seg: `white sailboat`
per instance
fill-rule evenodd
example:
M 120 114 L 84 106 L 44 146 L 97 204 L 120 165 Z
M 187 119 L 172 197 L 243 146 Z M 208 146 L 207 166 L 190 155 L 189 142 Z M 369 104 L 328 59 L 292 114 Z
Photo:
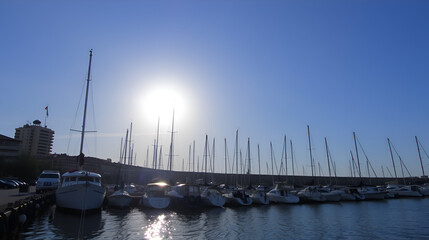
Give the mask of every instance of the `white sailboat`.
M 257 204 L 266 205 L 270 204 L 270 200 L 266 192 L 262 190 L 255 189 L 251 191 L 250 195 L 249 195 L 253 202 L 253 203 Z
M 308 186 L 310 187 L 307 187 L 297 193 L 298 197 L 303 201 L 310 202 L 324 202 L 327 200 L 325 196 L 319 191 L 318 187 L 312 186 Z
M 222 194 L 217 188 L 208 186 L 202 186 L 200 189 L 201 193 L 201 197 L 203 202 L 205 206 L 210 207 L 223 207 L 226 202 L 226 200 L 224 196 L 222 196 Z
M 300 201 L 299 197 L 290 193 L 287 188 L 283 187 L 278 184 L 277 183 L 276 187 L 268 192 L 267 195 L 271 202 L 280 203 L 299 203 Z
M 389 188 L 389 186 L 387 187 L 387 191 L 390 193 L 394 194 L 397 197 L 420 197 L 424 196 L 419 187 L 420 186 L 414 185 L 406 185 L 408 186 L 403 186 L 401 187 L 397 186 L 394 188 Z
M 131 202 L 132 198 L 126 190 L 122 187 L 122 188 L 116 191 L 109 196 L 108 197 L 108 205 L 113 207 L 120 208 L 125 208 L 129 207 Z
M 119 165 L 119 170 L 117 180 L 117 185 L 115 186 L 115 190 L 112 194 L 107 197 L 108 202 L 107 200 L 109 206 L 119 208 L 125 208 L 129 207 L 131 202 L 132 198 L 129 193 L 126 189 L 125 187 L 121 169 L 122 169 L 122 153 L 121 155 Z M 127 153 L 128 131 L 127 129 L 125 144 L 124 151 L 124 165 L 126 159 Z M 119 187 L 119 181 L 121 181 L 121 185 Z
M 105 197 L 106 191 L 101 182 L 101 174 L 86 171 L 81 168 L 84 163 L 83 145 L 84 141 L 87 104 L 92 56 L 92 51 L 91 49 L 90 54 L 86 92 L 83 120 L 81 135 L 80 153 L 78 159 L 80 170 L 75 170 L 64 173 L 62 176 L 63 181 L 56 192 L 56 203 L 57 207 L 67 209 L 83 211 L 100 209 L 103 203 Z
M 242 189 L 237 189 L 229 192 L 230 193 L 223 194 L 226 200 L 226 205 L 233 206 L 248 206 L 252 205 L 253 201 L 247 193 Z
M 386 198 L 387 191 L 378 189 L 377 187 L 366 186 L 362 186 L 362 187 L 357 188 L 357 190 L 360 194 L 364 195 L 366 200 L 382 200 Z

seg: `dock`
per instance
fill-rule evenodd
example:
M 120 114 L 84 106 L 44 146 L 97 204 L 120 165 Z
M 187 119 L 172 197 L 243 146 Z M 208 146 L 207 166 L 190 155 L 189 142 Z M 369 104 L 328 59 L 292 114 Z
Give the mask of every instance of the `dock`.
M 0 190 L 0 236 L 9 236 L 17 229 L 18 229 L 35 216 L 39 210 L 47 206 L 54 204 L 55 200 L 55 196 L 54 191 L 44 193 L 40 194 L 36 194 L 35 190 L 35 186 L 30 186 L 27 191 L 24 192 L 19 189 L 4 189 Z

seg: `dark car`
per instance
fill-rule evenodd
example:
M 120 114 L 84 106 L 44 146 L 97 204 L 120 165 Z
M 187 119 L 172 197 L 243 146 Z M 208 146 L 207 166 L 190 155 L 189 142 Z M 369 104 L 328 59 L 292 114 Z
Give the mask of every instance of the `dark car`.
M 11 189 L 16 187 L 17 186 L 13 183 L 0 179 L 0 188 L 7 189 Z
M 15 188 L 19 186 L 19 184 L 15 182 L 8 179 L 3 178 L 1 179 L 0 180 L 3 180 L 1 181 L 5 182 L 10 185 L 11 185 Z
M 16 179 L 18 178 L 10 177 L 4 177 L 3 180 L 5 180 L 16 183 L 19 188 L 19 186 L 28 185 L 28 184 L 23 181 Z

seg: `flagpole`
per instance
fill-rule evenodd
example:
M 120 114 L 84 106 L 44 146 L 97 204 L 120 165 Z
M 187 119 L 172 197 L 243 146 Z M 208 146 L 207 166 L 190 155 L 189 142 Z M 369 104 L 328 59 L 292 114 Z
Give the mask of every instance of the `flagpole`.
M 48 115 L 48 104 L 45 108 L 46 112 L 44 124 L 45 127 L 47 127 L 46 123 Z

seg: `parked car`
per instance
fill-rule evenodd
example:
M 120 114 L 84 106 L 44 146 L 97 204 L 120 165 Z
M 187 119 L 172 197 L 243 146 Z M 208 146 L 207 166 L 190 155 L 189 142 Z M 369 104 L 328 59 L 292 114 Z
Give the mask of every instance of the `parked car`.
M 18 179 L 19 178 L 11 177 L 4 177 L 3 180 L 6 180 L 10 182 L 14 182 L 19 188 L 19 186 L 28 185 L 28 184 L 23 181 Z
M 3 180 L 3 181 L 8 183 L 9 184 L 13 185 L 14 188 L 20 187 L 18 186 L 20 185 L 16 182 L 6 178 L 2 178 L 1 180 Z
M 11 189 L 16 187 L 16 185 L 15 184 L 10 182 L 6 180 L 0 179 L 0 188 L 7 189 Z
M 44 170 L 39 177 L 36 184 L 36 193 L 39 193 L 43 191 L 53 190 L 57 189 L 60 183 L 60 175 L 59 171 L 48 170 Z

